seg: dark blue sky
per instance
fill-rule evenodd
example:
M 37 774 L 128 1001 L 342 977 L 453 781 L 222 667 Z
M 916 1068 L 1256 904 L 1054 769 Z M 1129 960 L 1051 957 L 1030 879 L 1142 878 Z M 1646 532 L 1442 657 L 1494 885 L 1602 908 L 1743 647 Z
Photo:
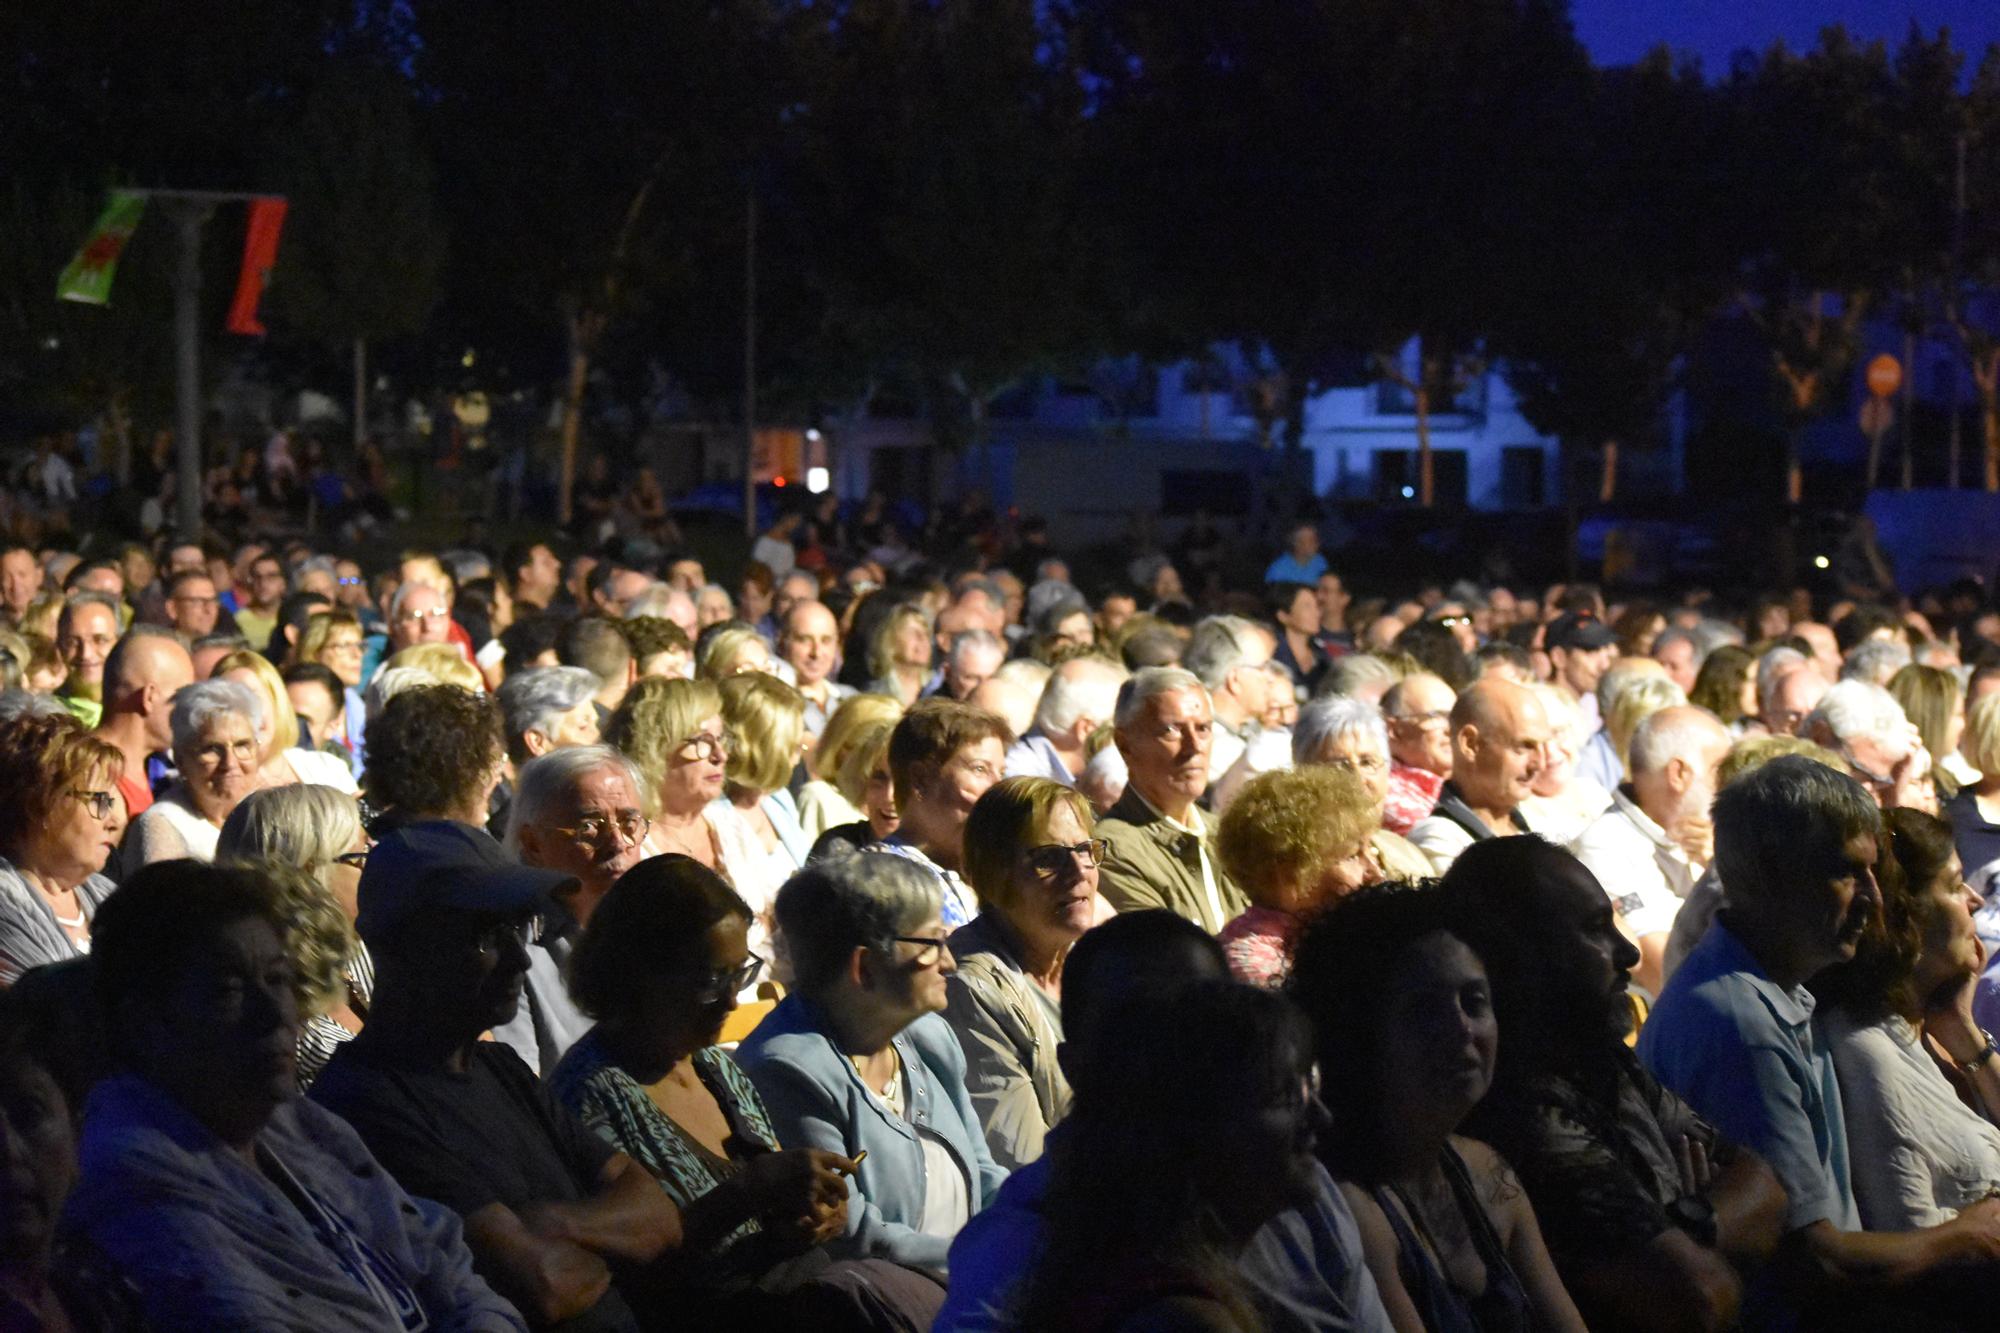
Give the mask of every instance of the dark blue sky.
M 1883 38 L 1893 47 L 1901 42 L 1912 19 L 1931 32 L 1946 26 L 1972 66 L 1989 43 L 2000 42 L 2000 0 L 1571 0 L 1576 31 L 1599 65 L 1627 64 L 1663 39 L 1678 51 L 1699 56 L 1704 71 L 1711 79 L 1727 72 L 1732 54 L 1742 48 L 1762 50 L 1781 37 L 1795 50 L 1815 45 L 1821 27 L 1840 22 L 1863 38 Z

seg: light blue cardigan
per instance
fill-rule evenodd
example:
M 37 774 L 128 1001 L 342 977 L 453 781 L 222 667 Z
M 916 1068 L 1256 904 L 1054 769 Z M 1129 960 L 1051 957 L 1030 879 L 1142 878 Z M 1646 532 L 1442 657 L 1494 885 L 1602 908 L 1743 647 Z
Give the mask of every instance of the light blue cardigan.
M 919 1233 L 925 1195 L 924 1155 L 914 1126 L 893 1114 L 865 1088 L 851 1061 L 839 1049 L 819 1008 L 795 993 L 782 1001 L 733 1052 L 764 1100 L 780 1142 L 787 1148 L 810 1147 L 853 1157 L 865 1150 L 869 1156 L 849 1184 L 848 1231 L 831 1246 L 838 1255 L 881 1258 L 943 1272 L 951 1239 Z M 965 1083 L 965 1059 L 957 1038 L 940 1014 L 927 1014 L 892 1039 L 908 1078 L 910 1116 L 938 1136 L 957 1158 L 967 1177 L 970 1213 L 976 1214 L 992 1200 L 1007 1174 L 992 1158 Z

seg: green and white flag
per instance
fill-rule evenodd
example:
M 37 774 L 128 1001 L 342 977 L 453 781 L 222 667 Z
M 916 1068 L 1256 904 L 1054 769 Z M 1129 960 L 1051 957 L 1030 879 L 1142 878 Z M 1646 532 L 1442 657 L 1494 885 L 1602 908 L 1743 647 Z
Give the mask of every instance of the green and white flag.
M 136 192 L 114 190 L 108 204 L 98 219 L 92 231 L 58 281 L 57 295 L 59 299 L 99 305 L 107 305 L 118 262 L 145 209 L 146 196 Z

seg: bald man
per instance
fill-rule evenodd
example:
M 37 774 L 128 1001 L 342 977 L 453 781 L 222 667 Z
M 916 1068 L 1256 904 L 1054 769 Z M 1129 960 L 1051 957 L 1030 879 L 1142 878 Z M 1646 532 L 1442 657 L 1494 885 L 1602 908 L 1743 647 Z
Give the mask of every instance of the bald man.
M 1382 696 L 1382 709 L 1388 733 L 1391 765 L 1383 817 L 1384 828 L 1405 836 L 1414 825 L 1430 815 L 1453 768 L 1450 717 L 1458 695 L 1440 676 L 1419 672 L 1396 683 Z
M 1732 746 L 1729 731 L 1705 708 L 1684 706 L 1663 708 L 1644 719 L 1635 730 L 1629 749 L 1632 779 L 1615 790 L 1612 806 L 1582 831 L 1570 849 L 1589 868 L 1613 903 L 1622 927 L 1638 946 L 1641 957 L 1632 979 L 1656 997 L 1664 983 L 1663 962 L 1677 912 L 1713 859 L 1713 828 L 1708 812 L 1716 793 L 1718 769 Z
M 839 625 L 831 611 L 817 600 L 797 600 L 783 613 L 779 643 L 781 658 L 793 668 L 796 688 L 806 701 L 805 724 L 808 734 L 817 738 L 840 703 L 857 691 L 830 678 L 838 669 L 841 661 Z
M 1006 721 L 1011 732 L 1018 736 L 1033 726 L 1037 705 L 1037 696 L 1014 681 L 994 677 L 984 681 L 964 700 L 974 707 L 996 714 Z
M 1412 827 L 1408 839 L 1424 853 L 1440 876 L 1473 842 L 1531 831 L 1517 811 L 1544 766 L 1551 730 L 1541 703 L 1530 689 L 1494 677 L 1473 684 L 1457 697 L 1449 721 L 1453 754 L 1452 777 L 1444 785 L 1432 814 Z
M 151 757 L 171 748 L 170 714 L 174 693 L 196 679 L 190 654 L 168 630 L 141 626 L 118 640 L 105 662 L 103 680 L 103 712 L 96 734 L 118 748 L 126 761 L 117 785 L 129 817 L 134 819 L 153 803 L 152 788 L 148 770 Z
M 1809 662 L 1794 665 L 1780 675 L 1768 690 L 1761 708 L 1763 723 L 1773 735 L 1799 736 L 1803 724 L 1830 689 L 1828 680 Z

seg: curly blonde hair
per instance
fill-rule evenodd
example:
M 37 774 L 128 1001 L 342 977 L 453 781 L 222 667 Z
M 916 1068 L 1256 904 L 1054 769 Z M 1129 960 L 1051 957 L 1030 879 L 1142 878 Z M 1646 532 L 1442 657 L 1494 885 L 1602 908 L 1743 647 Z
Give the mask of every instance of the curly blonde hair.
M 1216 835 L 1216 848 L 1225 869 L 1254 904 L 1281 910 L 1297 910 L 1328 866 L 1368 839 L 1379 825 L 1374 805 L 1361 778 L 1349 770 L 1325 765 L 1311 765 L 1263 774 L 1246 784 L 1229 805 Z
M 677 751 L 696 735 L 703 720 L 723 715 L 721 694 L 711 681 L 696 679 L 645 677 L 633 685 L 607 725 L 603 739 L 631 759 L 646 779 L 644 795 L 649 815 L 657 813 L 658 792 Z

